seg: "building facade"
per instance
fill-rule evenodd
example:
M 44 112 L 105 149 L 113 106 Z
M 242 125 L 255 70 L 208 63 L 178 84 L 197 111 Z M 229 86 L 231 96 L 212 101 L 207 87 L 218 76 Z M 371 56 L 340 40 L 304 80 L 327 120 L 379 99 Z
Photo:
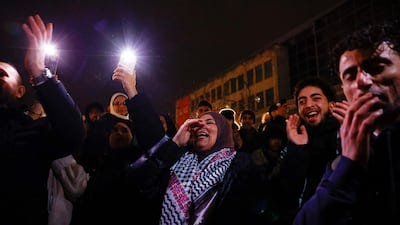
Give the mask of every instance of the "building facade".
M 178 127 L 188 118 L 193 117 L 196 109 L 198 102 L 204 99 L 211 103 L 214 111 L 218 111 L 223 108 L 231 108 L 239 114 L 242 110 L 247 109 L 253 110 L 256 114 L 257 121 L 260 121 L 263 113 L 267 112 L 269 106 L 283 98 L 287 99 L 291 99 L 288 57 L 288 49 L 279 45 L 274 45 L 269 49 L 263 50 L 255 53 L 251 56 L 227 70 L 212 81 L 203 85 L 203 86 L 177 101 L 176 108 L 176 115 Z
M 295 105 L 291 95 L 294 87 L 299 80 L 309 76 L 318 76 L 330 83 L 336 89 L 338 97 L 342 97 L 342 93 L 335 63 L 331 61 L 331 50 L 340 39 L 352 31 L 370 24 L 378 23 L 387 19 L 400 18 L 400 0 L 350 0 L 346 1 L 339 1 L 337 5 L 325 11 L 282 36 L 267 44 L 265 48 L 245 59 L 240 63 L 218 76 L 211 82 L 205 84 L 177 101 L 176 108 L 177 125 L 180 125 L 183 121 L 192 116 L 197 104 L 202 98 L 211 102 L 215 111 L 225 107 L 230 107 L 238 113 L 244 109 L 255 110 L 258 124 L 262 114 L 268 111 L 269 106 L 280 99 L 286 98 L 291 112 L 295 111 Z

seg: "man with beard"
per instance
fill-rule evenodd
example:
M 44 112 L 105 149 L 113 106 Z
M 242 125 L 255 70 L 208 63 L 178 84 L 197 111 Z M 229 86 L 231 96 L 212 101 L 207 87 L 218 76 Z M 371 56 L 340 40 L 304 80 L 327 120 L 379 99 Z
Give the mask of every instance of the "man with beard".
M 334 118 L 330 112 L 335 100 L 335 94 L 330 85 L 325 82 L 321 79 L 316 77 L 309 77 L 300 81 L 295 87 L 294 96 L 296 102 L 298 114 L 290 115 L 287 122 L 286 130 L 288 138 L 288 142 L 286 155 L 281 164 L 281 179 L 285 192 L 285 196 L 287 206 L 290 212 L 295 212 L 314 192 L 325 170 L 326 164 L 334 159 L 338 155 L 337 144 L 337 134 L 339 127 L 339 122 Z
M 25 93 L 25 89 L 18 71 L 10 63 L 0 62 L 0 150 L 1 154 L 0 161 L 0 175 L 2 182 L 0 189 L 2 196 L 2 203 L 0 208 L 3 224 L 47 224 L 48 215 L 47 210 L 47 192 L 46 185 L 50 167 L 53 160 L 66 156 L 72 153 L 81 142 L 84 135 L 84 131 L 80 113 L 76 105 L 59 80 L 54 79 L 49 70 L 45 68 L 45 55 L 40 46 L 51 41 L 52 33 L 52 23 L 45 25 L 39 15 L 28 17 L 28 23 L 22 26 L 28 40 L 29 44 L 25 57 L 25 68 L 30 77 L 31 83 L 47 114 L 46 118 L 39 120 L 33 120 L 21 111 L 21 99 Z
M 335 63 L 338 63 L 338 74 L 342 84 L 343 91 L 348 103 L 336 103 L 334 110 L 334 116 L 340 118 L 342 124 L 340 128 L 341 148 L 341 155 L 332 163 L 326 167 L 325 173 L 314 195 L 304 205 L 296 217 L 294 224 L 364 224 L 400 224 L 400 202 L 399 198 L 400 184 L 400 159 L 399 154 L 400 144 L 399 140 L 400 134 L 399 118 L 400 108 L 400 20 L 395 21 L 389 21 L 356 31 L 345 38 L 334 48 Z

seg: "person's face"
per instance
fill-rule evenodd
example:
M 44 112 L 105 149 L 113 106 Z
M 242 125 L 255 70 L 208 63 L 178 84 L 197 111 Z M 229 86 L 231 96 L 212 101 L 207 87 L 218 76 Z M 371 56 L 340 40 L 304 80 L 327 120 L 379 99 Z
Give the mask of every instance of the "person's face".
M 216 122 L 212 116 L 208 114 L 204 115 L 200 117 L 201 120 L 198 127 L 193 128 L 195 137 L 195 144 L 197 148 L 203 151 L 209 151 L 215 145 L 218 134 L 218 128 Z
M 96 108 L 94 108 L 90 110 L 88 114 L 89 116 L 89 120 L 93 122 L 99 120 L 101 116 L 102 112 L 98 109 Z
M 269 147 L 267 153 L 270 159 L 274 160 L 278 160 L 278 159 L 280 155 L 281 150 L 282 140 L 278 138 L 271 138 L 269 141 Z
M 350 103 L 366 93 L 369 92 L 379 97 L 380 100 L 384 102 L 385 106 L 383 108 L 399 109 L 400 95 L 400 58 L 399 53 L 393 50 L 389 47 L 388 43 L 384 42 L 378 48 L 375 53 L 364 51 L 358 49 L 344 52 L 341 56 L 339 64 L 339 75 L 342 82 L 342 88 L 347 99 Z M 386 112 L 394 112 L 397 110 L 386 110 Z
M 18 72 L 10 65 L 6 63 L 0 62 L 0 103 L 1 107 L 15 102 L 24 95 L 25 91 L 24 85 L 20 84 L 20 78 Z
M 119 122 L 114 125 L 114 126 L 111 130 L 109 137 L 109 144 L 112 149 L 128 147 L 132 141 L 133 137 L 132 133 L 130 129 L 125 123 Z
M 253 126 L 255 121 L 253 119 L 251 115 L 245 114 L 243 115 L 242 115 L 241 119 L 241 123 L 243 127 L 249 127 Z
M 317 126 L 325 119 L 329 112 L 329 103 L 327 98 L 319 87 L 312 86 L 308 86 L 300 90 L 297 101 L 298 108 L 298 112 L 303 121 L 304 121 L 311 126 Z
M 160 116 L 160 119 L 162 126 L 165 132 L 166 131 L 168 130 L 168 126 L 166 121 L 164 117 L 165 116 Z
M 212 109 L 207 106 L 199 106 L 197 109 L 196 113 L 198 118 L 200 117 L 205 113 L 211 111 L 211 110 Z
M 126 107 L 125 102 L 126 99 L 127 101 L 127 98 L 123 96 L 119 95 L 121 96 L 117 96 L 114 100 L 113 105 L 115 112 L 119 114 L 124 116 L 128 115 L 127 105 Z
M 271 138 L 269 141 L 269 151 L 278 153 L 278 156 L 281 148 L 282 143 L 282 139 L 278 138 Z

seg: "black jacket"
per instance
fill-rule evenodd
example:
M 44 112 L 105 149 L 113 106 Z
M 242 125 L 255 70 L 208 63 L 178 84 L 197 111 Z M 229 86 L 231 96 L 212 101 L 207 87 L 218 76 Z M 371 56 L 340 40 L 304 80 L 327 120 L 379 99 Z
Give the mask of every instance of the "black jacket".
M 158 224 L 160 216 L 163 197 L 166 190 L 170 174 L 170 167 L 185 153 L 187 149 L 179 148 L 172 140 L 163 138 L 164 133 L 159 122 L 159 118 L 147 100 L 143 95 L 139 95 L 128 101 L 128 108 L 130 113 L 133 117 L 133 121 L 139 144 L 143 147 L 142 139 L 146 142 L 144 145 L 153 146 L 161 140 L 163 143 L 159 146 L 150 150 L 141 160 L 134 163 L 130 176 L 131 182 L 136 183 L 141 191 L 150 199 L 148 203 L 151 202 L 155 204 L 152 212 L 153 218 L 152 223 L 147 219 L 147 224 Z M 263 175 L 267 173 L 261 168 L 257 167 L 249 154 L 238 152 L 233 160 L 224 177 L 223 181 L 218 188 L 218 194 L 216 203 L 209 216 L 205 224 L 254 224 L 256 214 L 255 209 L 255 203 L 257 196 L 257 191 L 264 180 Z
M 318 224 L 361 224 L 365 225 L 372 224 L 400 224 L 400 156 L 399 152 L 400 146 L 400 123 L 398 122 L 391 127 L 385 130 L 376 138 L 372 138 L 371 151 L 372 152 L 367 168 L 345 157 L 341 156 L 336 164 L 328 165 L 325 174 L 314 195 L 302 208 L 297 215 L 294 224 L 305 224 L 309 225 Z
M 289 141 L 287 147 L 287 153 L 281 164 L 281 178 L 282 192 L 284 196 L 286 207 L 293 209 L 299 207 L 299 200 L 302 204 L 310 198 L 313 194 L 324 173 L 327 164 L 335 159 L 338 154 L 338 142 L 337 133 L 339 129 L 339 122 L 331 116 L 327 116 L 329 117 L 316 127 L 306 126 L 309 142 L 307 145 L 297 145 Z
M 56 159 L 66 156 L 72 153 L 82 141 L 84 134 L 84 130 L 81 115 L 79 110 L 70 96 L 65 89 L 61 82 L 51 79 L 43 84 L 35 87 L 38 96 L 46 112 L 48 117 L 34 120 L 20 112 L 12 112 L 2 111 L 0 118 L 0 177 L 2 178 L 1 193 L 1 201 L 2 223 L 7 224 L 47 224 L 47 180 L 51 162 Z

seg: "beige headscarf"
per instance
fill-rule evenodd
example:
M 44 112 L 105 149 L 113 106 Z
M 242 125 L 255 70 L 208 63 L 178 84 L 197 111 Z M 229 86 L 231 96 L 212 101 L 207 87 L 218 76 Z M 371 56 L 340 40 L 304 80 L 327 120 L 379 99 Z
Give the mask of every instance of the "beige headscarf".
M 114 106 L 113 103 L 116 97 L 120 96 L 124 96 L 127 100 L 128 98 L 129 97 L 125 94 L 120 92 L 116 92 L 118 93 L 113 94 L 110 101 L 109 106 L 110 110 L 110 114 L 111 114 L 117 117 L 125 120 L 129 120 L 129 114 L 128 114 L 125 116 L 118 113 L 114 110 Z

